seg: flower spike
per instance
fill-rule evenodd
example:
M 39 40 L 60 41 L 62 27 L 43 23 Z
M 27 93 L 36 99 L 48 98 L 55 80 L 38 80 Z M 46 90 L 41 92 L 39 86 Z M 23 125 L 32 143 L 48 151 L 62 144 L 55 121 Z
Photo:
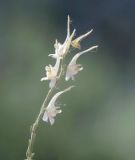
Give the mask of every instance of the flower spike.
M 83 70 L 83 68 L 81 64 L 77 64 L 77 61 L 80 56 L 85 53 L 93 50 L 97 48 L 99 46 L 94 46 L 86 50 L 82 51 L 81 51 L 75 55 L 73 57 L 67 67 L 66 69 L 65 65 L 66 66 L 65 60 L 67 55 L 72 47 L 80 49 L 80 42 L 89 35 L 92 31 L 92 30 L 82 35 L 77 38 L 74 38 L 75 32 L 76 32 L 75 28 L 71 33 L 70 30 L 70 25 L 71 21 L 69 15 L 67 18 L 67 34 L 64 42 L 63 43 L 59 43 L 56 38 L 56 40 L 54 46 L 55 50 L 54 54 L 52 54 L 48 55 L 55 59 L 55 61 L 56 61 L 54 65 L 49 65 L 45 67 L 46 75 L 45 77 L 41 78 L 41 81 L 44 81 L 49 80 L 49 86 L 50 88 L 44 100 L 38 115 L 37 115 L 36 119 L 33 123 L 30 130 L 30 137 L 28 141 L 28 147 L 26 153 L 26 160 L 32 160 L 34 156 L 33 149 L 37 132 L 40 122 L 41 119 L 46 122 L 48 122 L 52 125 L 54 124 L 57 114 L 61 113 L 62 111 L 60 105 L 61 107 L 61 105 L 57 103 L 57 99 L 65 92 L 71 90 L 74 86 L 69 87 L 64 90 L 60 91 L 57 92 L 58 87 L 61 88 L 60 83 L 62 79 L 63 81 L 63 76 L 65 76 L 65 80 L 67 81 L 70 79 L 74 80 L 75 76 L 79 71 Z

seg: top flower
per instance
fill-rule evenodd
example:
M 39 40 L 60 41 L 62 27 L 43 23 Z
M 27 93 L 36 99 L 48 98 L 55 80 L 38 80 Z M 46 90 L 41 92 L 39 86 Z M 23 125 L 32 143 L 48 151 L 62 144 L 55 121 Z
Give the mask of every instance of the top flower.
M 69 49 L 73 38 L 75 34 L 75 28 L 73 31 L 71 35 L 70 34 L 70 18 L 68 15 L 67 28 L 67 36 L 63 44 L 59 43 L 56 39 L 55 45 L 54 43 L 55 53 L 54 54 L 50 54 L 48 55 L 54 58 L 59 58 L 57 57 L 62 58 L 69 52 Z

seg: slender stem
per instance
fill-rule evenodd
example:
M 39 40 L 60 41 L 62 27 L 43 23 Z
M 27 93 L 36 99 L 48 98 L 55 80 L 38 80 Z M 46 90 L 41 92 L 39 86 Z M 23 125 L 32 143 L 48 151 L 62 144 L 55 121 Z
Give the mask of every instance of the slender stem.
M 62 77 L 63 69 L 63 58 L 61 62 L 60 72 L 56 83 L 54 87 L 49 90 L 45 99 L 44 100 L 39 113 L 35 121 L 30 128 L 30 138 L 28 143 L 28 147 L 26 153 L 26 160 L 32 160 L 34 155 L 33 151 L 33 147 L 35 142 L 36 137 L 36 133 L 39 125 L 40 120 L 44 113 L 45 109 L 45 108 L 50 97 L 56 87 L 56 86 Z
M 35 121 L 32 125 L 30 129 L 30 138 L 28 143 L 28 147 L 26 153 L 26 155 L 27 159 L 25 160 L 32 160 L 32 159 L 34 155 L 33 151 L 33 147 L 35 140 L 36 136 L 36 132 L 38 128 L 39 124 L 39 122 L 44 112 L 45 107 L 48 100 L 50 96 L 54 89 L 55 88 L 53 88 L 49 90 L 47 95 L 42 105 L 39 113 Z

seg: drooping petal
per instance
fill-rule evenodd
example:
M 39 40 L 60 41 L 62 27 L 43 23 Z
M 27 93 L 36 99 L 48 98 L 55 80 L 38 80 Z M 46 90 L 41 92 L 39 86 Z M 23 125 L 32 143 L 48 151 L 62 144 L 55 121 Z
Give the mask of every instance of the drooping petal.
M 54 117 L 49 117 L 50 124 L 53 125 L 55 121 Z
M 42 121 L 48 122 L 48 118 L 47 111 L 45 111 L 42 119 L 44 120 Z
M 56 82 L 56 78 L 52 79 L 51 79 L 49 83 L 49 88 L 53 88 L 55 86 Z
M 83 68 L 81 64 L 75 64 L 73 65 L 69 65 L 67 68 L 67 70 L 65 80 L 68 81 L 70 79 L 75 80 L 75 76 L 79 71 L 83 70 Z

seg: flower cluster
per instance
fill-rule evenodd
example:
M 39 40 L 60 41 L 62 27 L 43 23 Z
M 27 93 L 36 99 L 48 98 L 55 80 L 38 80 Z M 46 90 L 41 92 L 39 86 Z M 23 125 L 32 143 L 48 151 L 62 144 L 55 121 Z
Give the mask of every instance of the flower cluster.
M 56 60 L 56 62 L 54 66 L 50 65 L 45 67 L 46 75 L 46 77 L 41 78 L 41 81 L 49 80 L 49 88 L 51 89 L 56 88 L 56 85 L 59 80 L 62 76 L 64 74 L 61 74 L 61 67 L 63 70 L 63 60 L 69 52 L 71 47 L 75 48 L 76 49 L 81 49 L 81 47 L 80 42 L 89 35 L 90 35 L 93 30 L 91 30 L 88 32 L 74 39 L 76 30 L 74 29 L 72 33 L 70 33 L 70 18 L 68 15 L 67 26 L 67 35 L 65 40 L 63 44 L 62 44 L 56 40 L 54 46 L 55 50 L 54 54 L 50 54 L 48 55 Z M 72 80 L 76 79 L 75 78 L 75 76 L 79 71 L 83 70 L 83 68 L 81 64 L 77 64 L 77 61 L 79 57 L 83 54 L 91 51 L 97 48 L 99 46 L 93 46 L 89 48 L 74 55 L 64 71 L 65 80 L 67 81 L 71 79 Z M 68 88 L 55 94 L 50 101 L 48 105 L 45 109 L 44 114 L 42 119 L 47 122 L 50 121 L 51 125 L 54 124 L 55 118 L 55 117 L 57 114 L 62 112 L 62 111 L 59 106 L 55 106 L 57 98 L 63 93 L 70 90 L 72 87 L 72 86 Z

